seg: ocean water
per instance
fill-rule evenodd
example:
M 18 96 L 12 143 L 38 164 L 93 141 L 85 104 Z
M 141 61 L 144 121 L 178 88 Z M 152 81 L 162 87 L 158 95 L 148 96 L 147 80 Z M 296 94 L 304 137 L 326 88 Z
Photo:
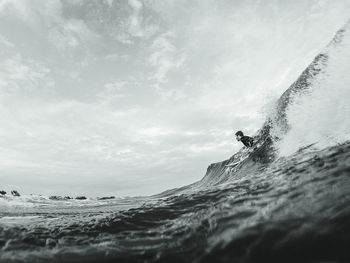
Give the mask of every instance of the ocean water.
M 268 116 L 266 122 L 256 136 L 257 144 L 253 151 L 243 149 L 225 161 L 211 164 L 202 180 L 178 189 L 173 189 L 154 196 L 121 198 L 106 200 L 89 199 L 85 200 L 52 200 L 42 196 L 0 197 L 0 262 L 199 262 L 350 262 L 350 125 L 349 120 L 350 76 L 350 27 L 348 23 L 282 96 L 276 104 L 275 112 Z M 244 160 L 232 169 L 224 166 L 237 160 Z

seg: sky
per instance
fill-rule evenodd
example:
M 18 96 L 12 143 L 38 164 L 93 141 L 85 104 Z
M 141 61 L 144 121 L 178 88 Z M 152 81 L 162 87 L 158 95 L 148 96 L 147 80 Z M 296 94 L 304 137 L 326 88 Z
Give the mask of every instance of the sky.
M 209 164 L 227 159 L 242 146 L 234 140 L 234 131 L 241 130 L 252 136 L 261 126 L 276 99 L 281 95 L 350 17 L 350 1 L 346 0 L 190 0 L 46 0 L 0 0 L 0 188 L 6 190 L 17 189 L 21 193 L 101 196 L 106 195 L 127 196 L 155 194 L 167 189 L 183 186 L 199 180 L 203 177 Z

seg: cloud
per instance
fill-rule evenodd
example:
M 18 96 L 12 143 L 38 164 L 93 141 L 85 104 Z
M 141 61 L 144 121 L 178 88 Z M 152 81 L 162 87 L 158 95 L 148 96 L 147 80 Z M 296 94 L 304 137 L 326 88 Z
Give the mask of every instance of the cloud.
M 61 21 L 61 24 L 58 26 L 54 26 L 50 29 L 48 37 L 52 44 L 58 48 L 62 50 L 68 49 L 80 49 L 85 48 L 86 44 L 97 41 L 98 35 L 91 31 L 83 21 L 74 19 L 71 19 L 66 21 Z
M 109 101 L 110 102 L 115 100 L 116 99 L 120 99 L 128 97 L 130 95 L 125 89 L 127 85 L 131 85 L 130 84 L 129 82 L 120 80 L 115 80 L 117 81 L 110 82 L 105 84 L 104 86 L 104 90 L 98 94 L 96 95 L 101 98 L 101 101 L 105 103 L 105 102 Z
M 43 91 L 46 95 L 51 93 L 53 88 L 55 84 L 54 80 L 49 77 L 50 69 L 39 63 L 35 61 L 23 59 L 21 55 L 17 54 L 13 56 L 5 59 L 0 62 L 0 90 L 3 96 L 6 94 L 21 95 L 27 94 L 39 96 Z
M 174 34 L 172 32 L 168 32 L 161 35 L 154 40 L 150 48 L 151 53 L 148 59 L 149 63 L 155 70 L 155 74 L 151 78 L 159 82 L 167 82 L 167 73 L 173 69 L 180 67 L 185 61 L 185 57 L 170 40 L 174 38 Z
M 9 39 L 1 35 L 0 36 L 0 45 L 3 45 L 4 48 L 9 49 L 13 48 L 16 46 L 8 40 Z M 2 53 L 4 52 L 3 50 Z
M 107 4 L 108 2 L 109 7 L 112 7 L 114 0 L 106 0 Z
M 133 10 L 133 14 L 130 17 L 130 24 L 129 33 L 133 36 L 140 37 L 144 35 L 144 33 L 141 27 L 141 22 L 142 18 L 141 16 L 142 6 L 143 6 L 141 2 L 137 0 L 129 0 L 128 2 L 130 6 L 131 6 Z
M 87 191 L 98 194 L 109 192 L 113 194 L 149 194 L 195 181 L 202 177 L 209 163 L 222 160 L 233 154 L 241 145 L 232 141 L 233 129 L 243 129 L 248 135 L 256 132 L 265 116 L 260 114 L 260 109 L 271 97 L 275 98 L 293 81 L 348 15 L 350 7 L 347 2 L 324 1 L 329 4 L 312 9 L 313 2 L 302 3 L 290 1 L 245 2 L 233 1 L 153 1 L 48 1 L 0 1 L 0 58 L 0 152 L 2 163 L 0 170 L 1 181 L 9 184 L 25 180 L 28 192 L 40 192 L 44 188 L 64 194 L 68 191 Z
M 18 21 L 22 21 L 25 25 L 23 28 L 27 26 L 32 30 L 36 37 L 40 36 L 43 40 L 50 41 L 52 45 L 61 50 L 73 51 L 75 49 L 83 50 L 87 44 L 95 42 L 99 36 L 87 26 L 83 20 L 79 19 L 73 19 L 63 16 L 63 6 L 61 0 L 44 1 L 44 2 L 36 0 L 27 0 L 21 1 L 15 0 L 13 1 L 6 1 L 2 3 L 0 11 L 5 15 L 15 16 Z M 5 10 L 9 10 L 6 14 Z

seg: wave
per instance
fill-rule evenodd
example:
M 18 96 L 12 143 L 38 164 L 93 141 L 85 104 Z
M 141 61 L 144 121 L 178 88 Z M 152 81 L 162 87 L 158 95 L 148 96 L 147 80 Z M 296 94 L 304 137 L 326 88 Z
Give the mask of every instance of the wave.
M 242 149 L 237 153 L 227 160 L 210 165 L 205 176 L 199 183 L 200 187 L 211 187 L 215 185 L 228 182 L 232 179 L 234 174 L 235 179 L 241 176 L 258 173 L 268 163 L 279 157 L 293 154 L 299 150 L 305 148 L 312 150 L 321 149 L 345 142 L 350 140 L 350 106 L 349 100 L 350 96 L 350 19 L 335 35 L 332 40 L 321 53 L 317 55 L 309 66 L 303 71 L 299 77 L 281 96 L 277 101 L 274 109 L 254 138 L 258 143 L 253 153 Z M 241 159 L 246 159 L 237 167 L 230 170 L 225 165 Z
M 297 151 L 298 149 L 312 144 L 314 149 L 320 149 L 342 143 L 350 139 L 350 119 L 346 116 L 350 116 L 350 106 L 349 102 L 350 94 L 350 77 L 349 73 L 350 67 L 350 19 L 341 30 L 338 31 L 333 39 L 328 45 L 303 72 L 301 75 L 281 97 L 278 101 L 275 114 L 269 118 L 269 122 L 272 126 L 272 136 L 279 139 L 276 146 L 280 155 L 284 156 L 289 155 Z

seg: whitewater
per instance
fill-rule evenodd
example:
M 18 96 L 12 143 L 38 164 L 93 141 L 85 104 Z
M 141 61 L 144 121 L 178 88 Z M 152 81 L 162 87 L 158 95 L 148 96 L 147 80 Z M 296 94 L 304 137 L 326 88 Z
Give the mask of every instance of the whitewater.
M 254 151 L 243 149 L 224 161 L 211 164 L 202 180 L 181 188 L 169 190 L 157 195 L 145 197 L 130 197 L 101 200 L 90 198 L 83 200 L 52 200 L 44 196 L 27 196 L 15 197 L 8 195 L 0 196 L 0 262 L 204 262 L 350 262 L 350 114 L 350 21 L 335 36 L 329 44 L 310 64 L 276 102 L 274 108 L 266 117 L 266 121 L 255 137 L 257 145 Z M 225 166 L 237 160 L 243 160 L 239 165 L 230 168 Z

